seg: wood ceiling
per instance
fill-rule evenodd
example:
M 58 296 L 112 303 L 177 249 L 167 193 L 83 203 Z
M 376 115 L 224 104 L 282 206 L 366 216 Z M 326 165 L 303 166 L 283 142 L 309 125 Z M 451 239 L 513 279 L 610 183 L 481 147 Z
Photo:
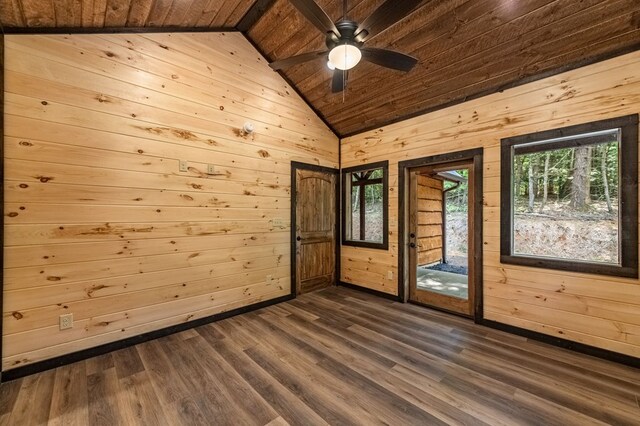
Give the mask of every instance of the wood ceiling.
M 419 59 L 418 65 L 407 75 L 363 62 L 350 72 L 347 90 L 342 94 L 331 94 L 330 87 L 331 72 L 321 60 L 293 67 L 284 71 L 286 77 L 340 136 L 349 135 L 495 91 L 551 73 L 640 48 L 640 2 L 635 0 L 426 0 L 411 14 L 394 26 L 367 42 L 368 47 L 385 47 L 413 55 Z M 245 32 L 250 39 L 269 60 L 281 59 L 301 53 L 324 48 L 324 37 L 286 0 L 263 1 L 239 0 L 1 0 L 0 22 L 6 27 L 197 27 L 234 28 L 242 24 L 243 18 L 254 7 L 270 5 Z M 349 0 L 349 19 L 361 21 L 381 4 L 384 0 Z M 341 17 L 342 0 L 316 0 L 335 21 Z
M 189 27 L 234 28 L 256 1 L 250 0 L 0 0 L 1 7 L 0 17 L 2 25 L 6 27 L 59 27 L 105 28 L 110 27 Z

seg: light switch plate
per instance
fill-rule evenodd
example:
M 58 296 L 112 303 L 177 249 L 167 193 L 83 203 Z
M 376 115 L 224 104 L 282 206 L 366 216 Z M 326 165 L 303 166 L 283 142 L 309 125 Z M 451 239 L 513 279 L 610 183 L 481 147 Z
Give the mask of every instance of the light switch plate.
M 212 164 L 208 164 L 207 171 L 208 174 L 215 174 L 215 166 Z
M 388 271 L 387 276 L 388 280 L 393 280 L 393 271 Z
M 188 172 L 188 162 L 185 160 L 179 160 L 179 171 L 182 172 Z
M 278 227 L 282 227 L 284 226 L 282 218 L 274 218 L 273 221 L 273 226 Z

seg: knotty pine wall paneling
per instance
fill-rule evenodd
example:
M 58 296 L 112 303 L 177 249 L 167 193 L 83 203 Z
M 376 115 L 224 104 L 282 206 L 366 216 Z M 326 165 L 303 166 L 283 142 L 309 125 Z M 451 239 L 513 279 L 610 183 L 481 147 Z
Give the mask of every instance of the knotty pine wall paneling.
M 398 292 L 397 281 L 388 279 L 387 272 L 392 270 L 394 278 L 398 276 L 398 166 L 399 161 L 475 148 L 484 148 L 484 222 L 483 227 L 484 249 L 484 317 L 488 319 L 640 358 L 640 283 L 638 279 L 618 278 L 500 264 L 500 142 L 502 138 L 631 114 L 640 113 L 640 52 L 635 52 L 521 86 L 344 139 L 341 143 L 342 168 L 384 160 L 390 161 L 389 232 L 390 249 L 386 251 L 341 246 L 341 280 L 394 295 Z
M 290 164 L 292 160 L 332 167 L 338 167 L 338 139 L 239 33 L 48 35 L 11 35 L 5 37 L 5 203 L 3 344 L 2 369 L 6 370 L 277 297 L 290 294 Z M 60 331 L 57 318 L 66 313 L 74 314 L 74 328 Z M 248 136 L 241 131 L 245 121 L 251 121 L 257 130 Z M 188 172 L 179 171 L 179 159 L 188 161 Z

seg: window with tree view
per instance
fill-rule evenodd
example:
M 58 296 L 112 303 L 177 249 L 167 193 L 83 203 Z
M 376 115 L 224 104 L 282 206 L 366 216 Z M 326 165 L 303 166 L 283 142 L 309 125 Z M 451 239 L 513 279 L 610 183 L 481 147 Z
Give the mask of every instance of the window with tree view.
M 537 259 L 532 266 L 567 267 L 567 262 L 601 265 L 596 271 L 613 274 L 607 266 L 615 268 L 632 267 L 637 272 L 637 243 L 630 247 L 627 234 L 635 232 L 637 241 L 637 129 L 619 127 L 601 128 L 594 123 L 580 131 L 580 125 L 556 133 L 548 132 L 505 140 L 508 151 L 505 159 L 505 144 L 503 140 L 503 160 L 509 160 L 508 203 L 508 213 L 508 233 L 509 245 L 502 255 Z M 622 141 L 626 131 L 636 135 L 624 149 Z M 630 202 L 629 197 L 636 200 L 636 209 L 621 209 L 625 201 Z M 630 191 L 623 189 L 622 181 L 636 188 Z M 626 155 L 635 156 L 635 160 L 623 161 Z M 635 265 L 628 264 L 631 257 L 635 257 Z M 624 260 L 625 249 L 632 252 Z M 630 181 L 630 173 L 636 175 Z M 629 145 L 636 147 L 627 151 Z M 611 125 L 610 121 L 601 123 Z
M 372 247 L 380 247 L 386 244 L 386 220 L 387 162 L 343 170 L 343 182 L 345 193 L 344 210 L 343 242 L 348 245 L 360 245 Z

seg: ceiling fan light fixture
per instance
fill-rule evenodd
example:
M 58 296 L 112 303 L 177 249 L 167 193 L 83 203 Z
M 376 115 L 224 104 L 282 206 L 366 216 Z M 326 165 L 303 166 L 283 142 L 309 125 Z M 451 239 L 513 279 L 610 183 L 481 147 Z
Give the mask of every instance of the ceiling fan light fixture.
M 333 71 L 336 68 L 334 64 L 329 60 L 327 62 L 327 67 L 328 69 Z
M 359 48 L 351 44 L 341 44 L 334 47 L 329 53 L 329 62 L 334 65 L 335 68 L 342 70 L 349 70 L 356 66 L 362 58 L 362 54 Z

